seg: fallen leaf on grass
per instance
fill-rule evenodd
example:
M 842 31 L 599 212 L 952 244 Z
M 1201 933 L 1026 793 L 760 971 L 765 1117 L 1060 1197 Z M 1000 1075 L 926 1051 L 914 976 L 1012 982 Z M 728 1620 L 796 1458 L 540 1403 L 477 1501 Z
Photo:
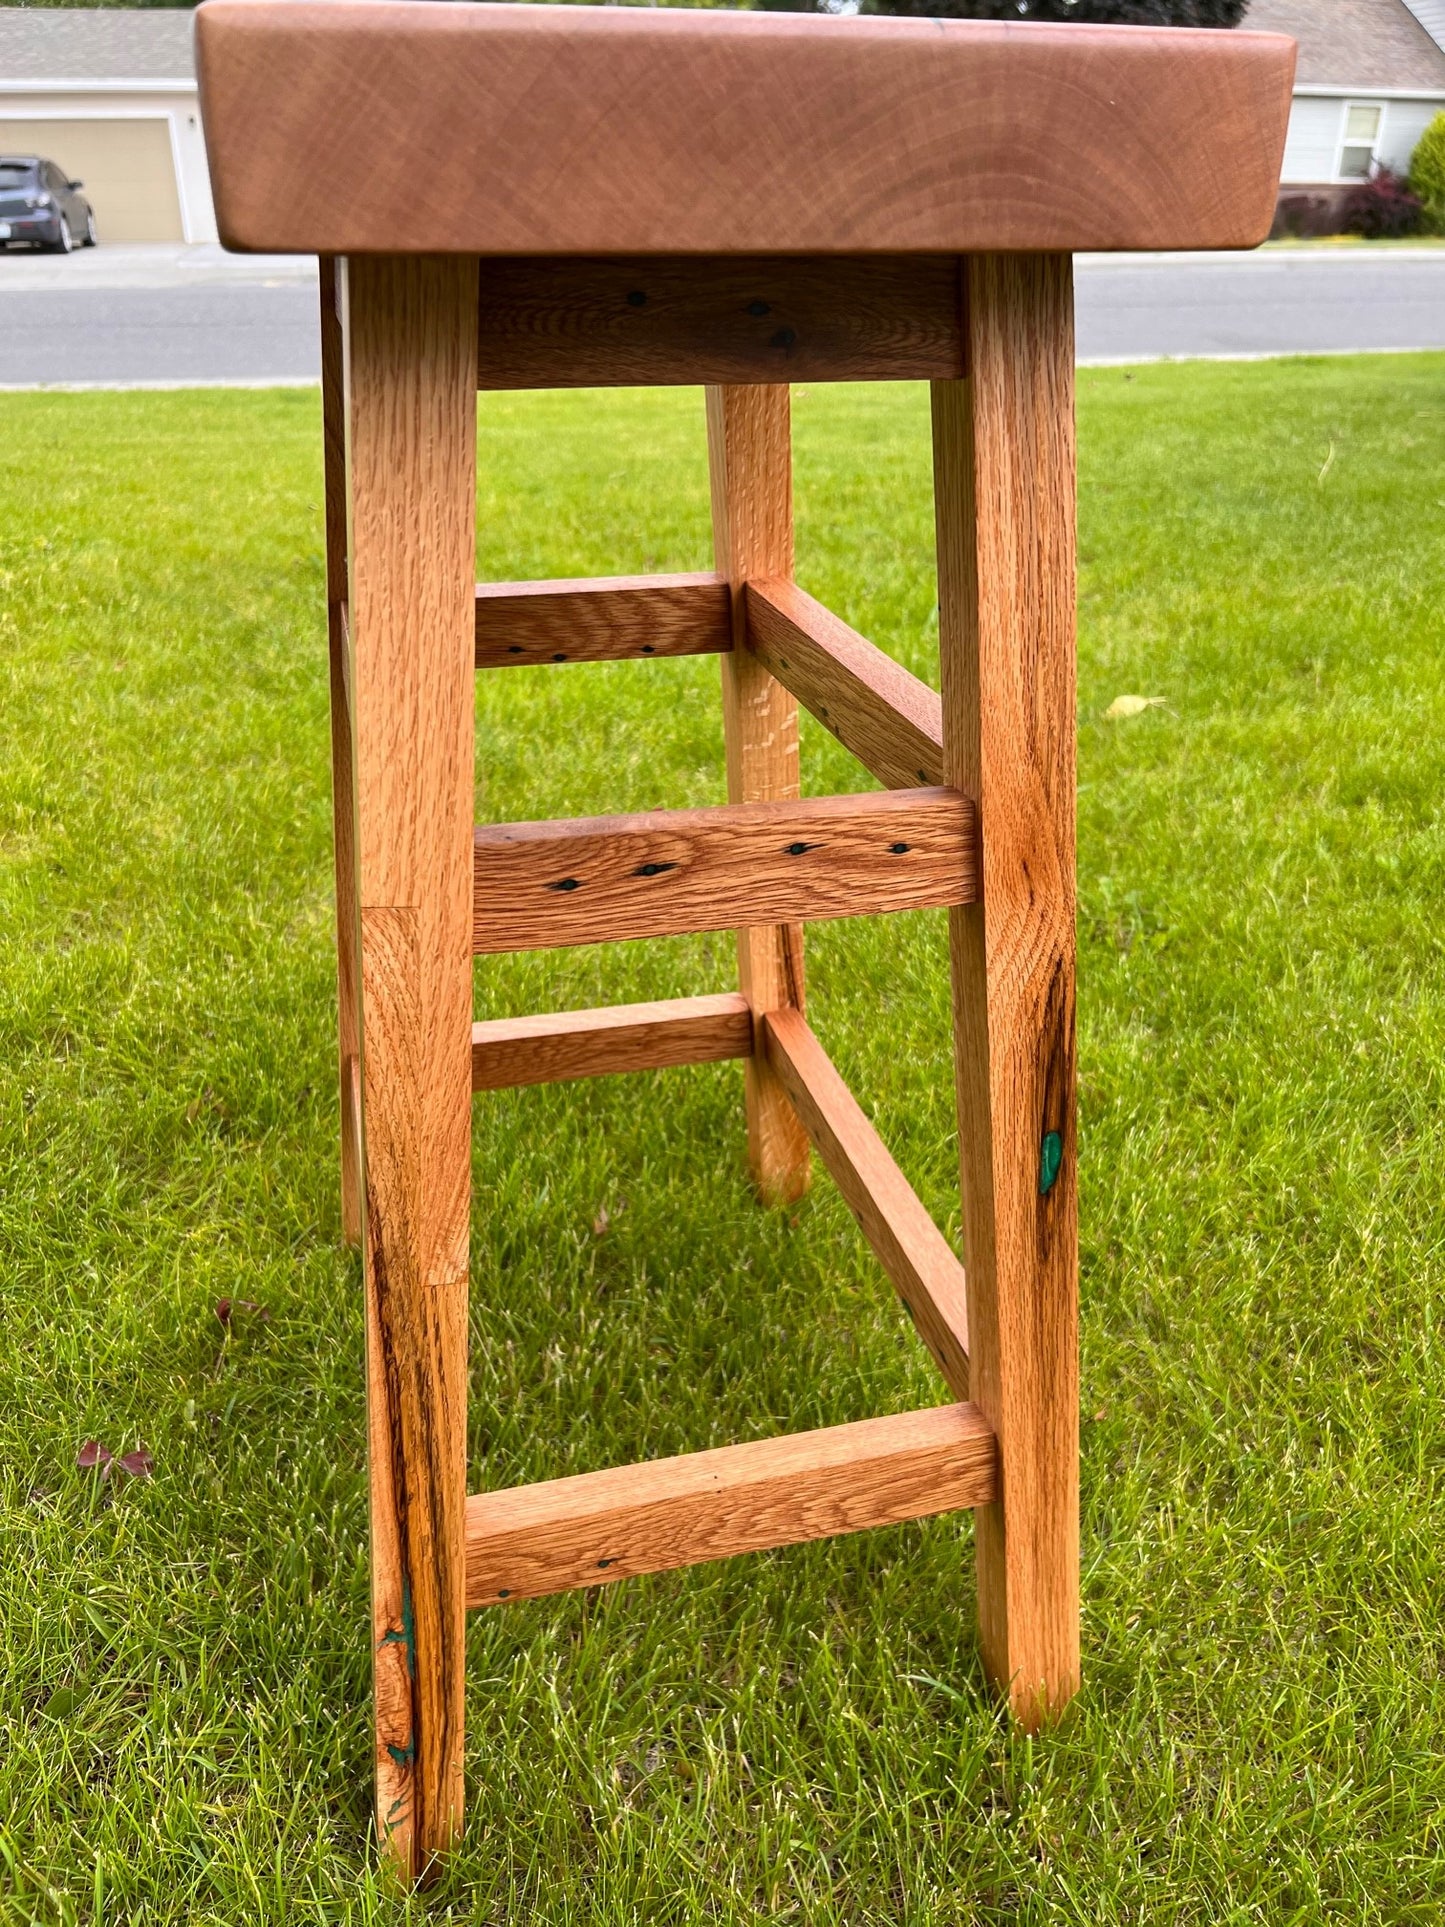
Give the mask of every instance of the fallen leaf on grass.
M 1114 699 L 1102 714 L 1108 719 L 1116 719 L 1132 718 L 1155 706 L 1163 706 L 1167 699 L 1160 697 L 1146 697 L 1133 694 L 1121 694 Z
M 257 1315 L 263 1322 L 271 1317 L 270 1310 L 256 1301 L 222 1298 L 215 1304 L 215 1314 L 219 1322 L 225 1327 L 229 1329 L 233 1314 L 238 1312 Z
M 148 1479 L 152 1476 L 154 1463 L 153 1455 L 143 1443 L 118 1459 L 114 1459 L 109 1449 L 97 1440 L 91 1439 L 84 1442 L 77 1455 L 76 1465 L 79 1469 L 95 1471 L 102 1480 L 108 1479 L 113 1469 L 123 1472 L 134 1478 Z
M 594 1236 L 600 1238 L 605 1235 L 609 1228 L 610 1222 L 610 1216 L 607 1208 L 604 1204 L 599 1210 L 592 1224 L 592 1231 Z

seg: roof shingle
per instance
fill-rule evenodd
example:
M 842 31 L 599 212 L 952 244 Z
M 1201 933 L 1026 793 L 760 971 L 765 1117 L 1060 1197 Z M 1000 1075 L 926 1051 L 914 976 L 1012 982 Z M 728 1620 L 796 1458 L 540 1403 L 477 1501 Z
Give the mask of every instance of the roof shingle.
M 1300 43 L 1296 83 L 1339 86 L 1348 90 L 1379 88 L 1432 92 L 1445 89 L 1445 53 L 1401 0 L 1251 0 L 1243 25 L 1249 29 L 1290 34 Z
M 78 9 L 0 4 L 0 91 L 7 81 L 86 80 L 194 80 L 193 15 L 189 8 L 134 9 L 130 8 Z
M 101 79 L 106 80 L 194 79 L 193 18 L 189 8 L 128 8 L 80 9 L 0 4 L 0 87 L 7 80 Z M 1445 91 L 1445 52 L 1400 0 L 1252 0 L 1244 24 L 1251 29 L 1288 33 L 1300 42 L 1297 80 L 1306 84 Z

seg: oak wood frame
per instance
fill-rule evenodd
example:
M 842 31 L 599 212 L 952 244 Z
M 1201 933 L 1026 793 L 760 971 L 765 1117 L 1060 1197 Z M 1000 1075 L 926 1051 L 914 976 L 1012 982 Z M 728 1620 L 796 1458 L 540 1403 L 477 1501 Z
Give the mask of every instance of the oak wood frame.
M 743 1058 L 753 1054 L 753 1021 L 749 1004 L 739 992 L 477 1022 L 472 1026 L 472 1079 L 474 1092 L 572 1080 L 630 1070 L 646 1070 Z
M 423 1878 L 459 1832 L 463 1798 L 467 1318 L 470 1195 L 472 826 L 477 272 L 466 258 L 380 256 L 329 264 L 322 285 L 339 300 L 340 355 L 323 309 L 327 429 L 340 428 L 345 486 L 336 473 L 336 435 L 328 434 L 328 519 L 338 863 L 349 857 L 349 876 L 338 878 L 338 930 L 343 998 L 350 969 L 359 1018 L 354 1056 L 342 1002 L 342 1090 L 351 1092 L 355 1131 L 347 1138 L 357 1187 L 365 1285 L 377 1830 L 388 1856 L 410 1875 Z
M 990 1503 L 999 1491 L 993 1431 L 974 1405 L 959 1403 L 471 1496 L 467 1508 L 467 1599 L 472 1608 L 528 1598 Z
M 747 917 L 750 937 L 757 926 L 963 904 L 976 896 L 976 813 L 971 799 L 955 789 L 933 788 L 639 813 L 623 816 L 490 825 L 474 831 L 474 949 L 476 955 L 722 930 Z M 759 997 L 756 968 L 749 1003 L 760 1013 L 779 1004 Z M 762 1189 L 774 1189 L 772 1174 L 758 1171 Z
M 762 1023 L 768 1058 L 797 1108 L 813 1142 L 950 1389 L 959 1400 L 969 1397 L 967 1298 L 964 1267 L 908 1183 L 800 1013 L 787 1010 L 767 1014 Z
M 791 578 L 794 558 L 791 453 L 791 394 L 786 385 L 710 385 L 705 392 L 714 564 L 730 584 L 734 648 L 720 658 L 728 797 L 735 806 L 793 800 L 800 794 L 797 702 L 747 647 L 745 584 L 752 576 Z M 763 1053 L 756 1048 L 744 1071 L 750 1167 L 759 1192 L 768 1204 L 789 1204 L 806 1192 L 812 1178 L 807 1133 Z M 800 921 L 743 926 L 737 931 L 739 986 L 758 1022 L 768 1010 L 805 1006 L 803 933 Z
M 474 586 L 472 546 L 478 275 L 465 260 L 382 256 L 322 265 L 323 412 L 336 839 L 343 1228 L 363 1244 L 366 1271 L 379 1838 L 400 1869 L 422 1879 L 460 1827 L 464 1609 L 947 1510 L 977 1510 L 981 1641 L 987 1667 L 1026 1726 L 1060 1710 L 1078 1681 L 1076 1274 L 1073 1108 L 1072 407 L 1068 256 L 982 257 L 948 264 L 970 371 L 934 381 L 942 695 L 922 684 L 793 584 L 788 389 L 772 377 L 708 390 L 716 570 L 687 576 Z M 464 1457 L 470 1093 L 735 1058 L 745 1061 L 750 1162 L 766 1201 L 797 1197 L 818 1150 L 959 1405 L 466 1498 Z M 470 823 L 473 669 L 699 653 L 720 655 L 731 803 L 719 809 L 477 828 Z M 929 1216 L 810 1030 L 802 1011 L 802 922 L 926 904 L 949 907 L 967 1272 Z M 472 1024 L 466 953 L 727 927 L 741 917 L 738 993 Z M 799 800 L 796 707 L 801 700 L 887 788 L 881 794 Z M 1060 1145 L 1056 1174 L 1040 1189 L 1040 1145 L 1052 1130 Z M 428 554 L 408 538 L 416 498 L 427 502 Z M 405 644 L 418 620 L 446 646 L 420 653 Z
M 688 574 L 478 585 L 476 592 L 476 667 L 492 667 L 718 653 L 732 649 L 731 599 L 726 579 L 712 571 Z
M 964 372 L 958 256 L 888 254 L 867 256 L 719 256 L 586 259 L 573 256 L 488 260 L 482 272 L 479 326 L 479 379 L 485 388 L 782 383 L 810 381 L 948 379 Z
M 976 1514 L 980 1636 L 985 1666 L 1028 1729 L 1060 1711 L 1079 1683 L 1078 1223 L 1075 1067 L 1075 489 L 1073 276 L 1069 255 L 975 255 L 966 263 L 967 380 L 932 386 L 944 778 L 978 800 L 981 822 L 982 900 L 950 911 L 949 930 L 973 1395 L 997 1430 L 1004 1469 L 1001 1499 Z

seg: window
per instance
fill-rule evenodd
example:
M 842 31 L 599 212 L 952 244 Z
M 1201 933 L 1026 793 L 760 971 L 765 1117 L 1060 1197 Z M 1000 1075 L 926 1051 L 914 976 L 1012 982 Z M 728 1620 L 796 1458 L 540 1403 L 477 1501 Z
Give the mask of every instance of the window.
M 1384 109 L 1377 105 L 1347 104 L 1345 108 L 1343 137 L 1337 171 L 1340 180 L 1361 180 L 1369 178 L 1374 168 Z

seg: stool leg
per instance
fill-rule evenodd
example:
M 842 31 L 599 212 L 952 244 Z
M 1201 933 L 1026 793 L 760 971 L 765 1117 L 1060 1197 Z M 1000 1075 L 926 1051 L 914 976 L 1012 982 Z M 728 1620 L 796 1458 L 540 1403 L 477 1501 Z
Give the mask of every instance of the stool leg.
M 706 394 L 715 566 L 732 584 L 734 649 L 720 657 L 729 801 L 737 803 L 794 798 L 799 794 L 797 701 L 748 650 L 741 587 L 749 577 L 792 577 L 793 541 L 789 388 L 780 384 L 712 386 Z M 745 1066 L 749 1158 L 754 1180 L 765 1202 L 785 1205 L 809 1189 L 810 1141 L 777 1076 L 768 1068 L 761 1037 Z M 766 1011 L 804 1006 L 802 926 L 777 926 L 737 932 L 740 988 L 752 1007 L 755 1024 Z
M 934 383 L 933 406 L 945 780 L 979 798 L 982 847 L 982 902 L 949 913 L 973 1397 L 994 1426 L 1001 1446 L 1002 1499 L 976 1513 L 980 1632 L 985 1665 L 1029 1729 L 1063 1708 L 1079 1678 L 1077 1236 L 1074 1024 L 1075 856 L 1075 561 L 1072 272 L 1067 255 L 972 257 L 966 272 L 967 381 Z
M 341 1137 L 341 1220 L 347 1244 L 361 1244 L 361 1194 L 358 1098 L 360 1064 L 357 995 L 358 917 L 355 866 L 355 788 L 347 608 L 347 537 L 343 345 L 335 259 L 324 255 L 319 261 L 324 467 L 324 508 L 332 762 Z
M 345 264 L 349 599 L 356 768 L 369 1440 L 378 1833 L 399 1871 L 420 1879 L 457 1834 L 463 1809 L 464 1538 L 470 1141 L 477 262 L 454 257 L 355 257 Z

